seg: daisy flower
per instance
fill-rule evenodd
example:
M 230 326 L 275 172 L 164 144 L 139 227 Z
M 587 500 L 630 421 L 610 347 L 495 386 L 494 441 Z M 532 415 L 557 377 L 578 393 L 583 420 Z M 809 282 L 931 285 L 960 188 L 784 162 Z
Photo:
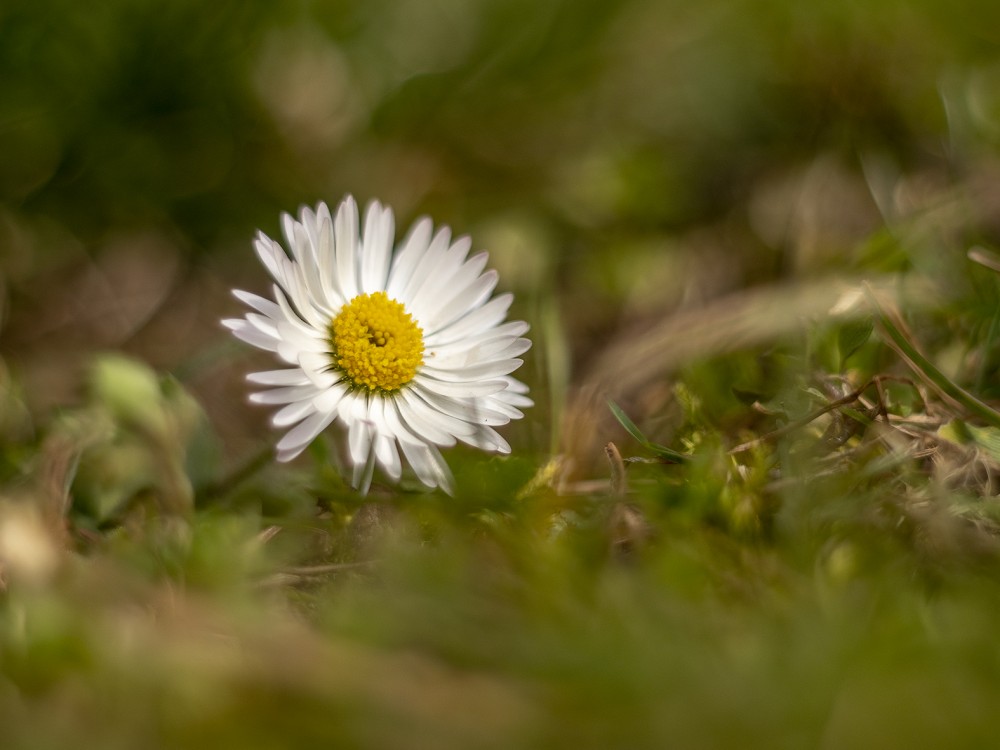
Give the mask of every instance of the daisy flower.
M 336 422 L 346 431 L 353 486 L 366 493 L 376 463 L 393 482 L 401 479 L 404 458 L 422 484 L 453 492 L 451 474 L 438 449 L 460 441 L 491 452 L 510 453 L 510 446 L 493 428 L 523 416 L 520 408 L 532 405 L 526 386 L 509 375 L 523 363 L 518 357 L 530 348 L 526 322 L 504 322 L 513 297 L 509 294 L 493 295 L 498 273 L 486 270 L 487 253 L 470 256 L 471 240 L 465 236 L 453 240 L 448 226 L 435 231 L 429 218 L 417 220 L 406 237 L 394 250 L 394 218 L 391 209 L 373 201 L 366 209 L 362 231 L 356 202 L 348 195 L 332 215 L 326 204 L 301 209 L 298 220 L 284 213 L 280 224 L 290 254 L 261 231 L 254 241 L 256 252 L 274 282 L 272 300 L 236 289 L 233 294 L 250 308 L 245 317 L 222 321 L 242 341 L 274 353 L 286 367 L 248 374 L 248 382 L 266 388 L 249 396 L 253 403 L 280 406 L 270 419 L 275 428 L 290 428 L 277 443 L 277 459 L 286 462 L 298 456 L 321 432 Z

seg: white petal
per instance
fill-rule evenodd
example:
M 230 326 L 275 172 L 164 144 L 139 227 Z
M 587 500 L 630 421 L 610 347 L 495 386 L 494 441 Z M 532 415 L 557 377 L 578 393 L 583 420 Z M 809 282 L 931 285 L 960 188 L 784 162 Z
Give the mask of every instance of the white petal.
M 315 410 L 310 399 L 291 403 L 285 406 L 273 415 L 271 419 L 271 424 L 277 428 L 283 428 L 299 422 Z
M 480 426 L 473 435 L 459 438 L 464 442 L 474 447 L 484 450 L 497 452 L 506 454 L 510 452 L 510 447 L 506 440 L 496 432 L 493 428 L 486 426 Z
M 456 352 L 464 351 L 495 340 L 502 339 L 510 340 L 521 336 L 529 330 L 528 324 L 522 321 L 511 321 L 498 326 L 487 328 L 474 334 L 469 335 L 457 341 L 445 344 L 437 343 L 439 335 L 425 335 L 425 346 L 429 352 L 433 352 L 435 356 L 449 356 Z
M 499 275 L 495 270 L 491 270 L 481 276 L 445 302 L 441 302 L 426 318 L 426 326 L 428 331 L 434 332 L 445 327 L 475 308 L 479 307 L 489 299 L 498 282 Z
M 376 398 L 371 400 L 369 407 L 369 417 L 372 423 L 374 438 L 373 443 L 376 460 L 392 481 L 398 481 L 401 475 L 401 463 L 396 445 L 396 432 L 390 424 L 386 416 L 387 411 L 395 411 L 388 399 L 382 398 Z M 417 439 L 409 436 L 412 441 Z
M 433 225 L 430 219 L 422 216 L 413 226 L 393 259 L 386 290 L 389 297 L 399 301 L 403 291 L 408 284 L 413 274 L 430 243 L 433 230 Z
M 494 449 L 497 453 L 505 454 L 510 454 L 512 451 L 510 444 L 500 435 L 493 430 L 493 436 L 498 441 Z
M 254 242 L 254 247 L 258 257 L 271 277 L 280 284 L 284 284 L 283 262 L 288 258 L 280 245 L 262 232 L 258 232 Z
M 448 300 L 468 284 L 463 280 L 464 274 L 460 273 L 465 258 L 471 246 L 471 239 L 463 235 L 435 260 L 427 259 L 425 268 L 421 268 L 420 272 L 425 274 L 424 281 L 417 287 L 410 290 L 407 297 L 408 307 L 414 316 L 425 330 L 434 330 L 433 319 L 435 312 L 442 302 Z
M 292 215 L 286 212 L 282 212 L 280 216 L 280 224 L 285 243 L 289 247 L 294 247 L 295 243 L 295 230 L 297 223 Z
M 369 449 L 369 456 L 365 463 L 355 465 L 352 472 L 352 479 L 351 486 L 357 490 L 360 495 L 365 496 L 369 491 L 374 472 L 375 460 L 373 452 Z
M 431 313 L 437 303 L 452 296 L 455 292 L 469 283 L 477 274 L 471 276 L 463 281 L 458 280 L 465 275 L 460 273 L 471 246 L 471 239 L 467 236 L 462 236 L 446 248 L 444 252 L 425 256 L 419 272 L 423 281 L 409 289 L 407 300 L 413 310 L 414 315 L 418 317 Z M 440 240 L 444 242 L 445 236 L 439 232 Z M 486 262 L 481 259 L 473 265 Z M 435 242 L 439 241 L 436 236 Z
M 313 325 L 322 326 L 327 322 L 331 314 L 328 302 L 329 296 L 322 282 L 322 278 L 317 259 L 317 251 L 318 237 L 314 238 L 315 228 L 310 234 L 303 225 L 297 225 L 297 241 L 296 245 L 302 248 L 299 253 L 296 277 L 299 281 L 299 285 L 306 293 L 307 298 L 302 302 L 310 308 L 305 312 L 304 317 Z
M 500 340 L 489 343 L 477 348 L 474 352 L 475 356 L 480 359 L 511 359 L 516 358 L 530 350 L 532 343 L 529 339 L 523 338 L 519 338 L 511 341 L 504 341 Z
M 316 256 L 317 272 L 324 294 L 325 308 L 331 311 L 337 310 L 345 301 L 335 279 L 335 244 L 332 219 L 328 208 L 325 203 L 321 203 L 318 208 L 316 223 L 316 245 L 315 250 Z
M 245 319 L 252 327 L 264 334 L 275 338 L 279 338 L 278 330 L 275 321 L 265 316 L 255 313 L 247 313 Z
M 505 376 L 501 378 L 507 382 L 507 388 L 494 394 L 491 398 L 498 402 L 508 404 L 512 406 L 525 408 L 533 406 L 534 402 L 524 394 L 529 392 L 528 386 L 522 382 L 510 376 Z
M 320 392 L 312 401 L 313 408 L 321 412 L 336 412 L 338 406 L 340 402 L 348 392 L 347 386 L 341 383 L 337 383 Z
M 371 447 L 372 433 L 372 423 L 368 416 L 368 410 L 367 405 L 363 399 L 359 398 L 352 401 L 352 412 L 348 424 L 348 440 L 349 454 L 353 465 L 364 465 L 367 461 Z
M 433 446 L 427 446 L 431 461 L 437 485 L 449 495 L 454 495 L 454 484 L 452 475 L 447 464 L 443 459 L 437 448 Z
M 503 395 L 502 399 L 498 394 L 497 398 L 503 403 L 509 404 L 516 407 L 525 408 L 529 408 L 534 406 L 534 401 L 528 397 L 518 394 L 509 394 L 506 392 L 501 392 Z
M 373 201 L 366 210 L 365 229 L 362 245 L 361 272 L 361 287 L 363 292 L 371 293 L 385 289 L 391 255 L 394 232 L 394 219 L 391 209 L 382 207 L 378 201 Z
M 347 196 L 338 208 L 334 223 L 336 272 L 337 287 L 345 298 L 350 300 L 357 296 L 359 292 L 357 266 L 357 259 L 359 239 L 358 230 L 358 209 L 353 197 Z
M 424 428 L 431 427 L 448 435 L 450 440 L 447 444 L 437 440 L 431 441 L 441 445 L 454 443 L 450 436 L 467 435 L 474 433 L 474 427 L 460 417 L 456 417 L 451 411 L 438 408 L 434 400 L 429 399 L 416 388 L 409 388 L 401 399 L 420 426 Z M 446 397 L 434 396 L 433 399 L 442 400 Z M 417 424 L 410 423 L 415 429 Z
M 332 229 L 333 222 L 331 213 L 329 207 L 325 202 L 322 201 L 317 204 L 316 217 L 316 228 L 317 234 L 321 236 L 324 225 L 328 225 Z
M 297 361 L 306 377 L 320 389 L 327 389 L 340 379 L 340 374 L 333 369 L 331 355 L 325 351 L 303 351 L 298 354 Z
M 302 337 L 295 337 L 290 332 L 290 326 L 278 327 L 282 337 L 278 344 L 276 351 L 279 357 L 290 364 L 299 364 L 303 352 L 321 352 L 324 350 L 322 342 L 318 342 Z
M 246 343 L 261 349 L 277 352 L 280 344 L 279 340 L 261 332 L 246 321 L 242 319 L 228 319 L 222 321 L 223 325 L 231 330 L 235 336 Z
M 304 351 L 326 351 L 329 346 L 324 333 L 295 319 L 276 321 L 276 329 L 279 336 L 287 343 L 292 344 Z
M 401 442 L 400 446 L 407 461 L 413 469 L 417 477 L 422 483 L 431 488 L 437 486 L 437 478 L 429 448 L 426 444 L 421 444 Z
M 473 400 L 463 400 L 451 398 L 430 391 L 418 385 L 413 388 L 427 403 L 430 408 L 440 414 L 447 415 L 468 425 L 487 425 L 494 426 L 506 424 L 510 421 L 507 416 L 489 408 L 485 399 Z M 456 431 L 455 435 L 471 434 L 472 429 L 465 429 L 460 432 Z
M 422 483 L 431 488 L 439 486 L 449 494 L 454 494 L 453 481 L 450 471 L 444 462 L 439 452 L 434 446 L 417 444 L 401 443 L 400 445 L 407 460 Z
M 426 251 L 418 258 L 416 267 L 407 283 L 403 288 L 397 299 L 407 306 L 414 299 L 417 292 L 432 273 L 447 252 L 450 245 L 451 232 L 447 226 L 439 228 Z
M 310 381 L 300 368 L 292 368 L 286 369 L 266 371 L 251 373 L 246 376 L 247 381 L 254 384 L 270 386 L 288 386 L 307 385 Z
M 504 319 L 513 300 L 513 295 L 506 293 L 497 296 L 484 305 L 470 312 L 456 321 L 435 332 L 433 339 L 434 345 L 441 345 L 460 341 L 467 336 L 478 334 L 497 325 Z
M 279 461 L 288 461 L 295 457 L 327 427 L 335 419 L 335 413 L 325 413 L 315 412 L 283 436 L 276 446 Z
M 417 436 L 413 431 L 409 429 L 399 411 L 398 403 L 399 397 L 387 399 L 382 401 L 383 411 L 378 426 L 384 433 L 392 435 L 398 442 L 419 443 L 427 442 L 422 438 Z
M 284 249 L 277 243 L 268 239 L 269 248 L 262 246 L 261 253 L 262 258 L 269 255 L 271 264 L 268 268 L 276 285 L 286 293 L 292 300 L 293 304 L 297 303 L 301 295 L 298 288 L 299 282 L 296 277 L 298 265 L 289 259 Z
M 299 219 L 304 239 L 300 246 L 302 252 L 295 255 L 296 259 L 305 266 L 309 266 L 314 272 L 317 258 L 316 252 L 319 238 L 319 225 L 317 213 L 311 207 L 304 205 L 300 207 Z
M 398 412 L 402 424 L 414 435 L 426 441 L 449 447 L 455 444 L 455 437 L 449 430 L 450 423 L 438 417 L 423 401 L 411 392 L 402 392 L 393 402 Z
M 451 370 L 467 367 L 492 361 L 511 360 L 524 353 L 531 348 L 531 340 L 523 339 L 495 339 L 462 351 L 455 347 L 447 347 L 443 351 L 452 351 L 451 355 L 443 354 L 441 350 L 433 350 L 433 356 L 427 358 L 434 368 Z
M 479 275 L 478 270 L 475 266 L 468 269 L 464 267 L 448 284 L 441 288 L 432 290 L 432 295 L 429 300 L 423 296 L 418 304 L 426 311 L 424 317 L 426 328 L 429 333 L 438 331 L 468 312 L 483 304 L 490 297 L 498 282 L 499 275 L 494 269 Z
M 507 386 L 506 393 L 528 394 L 530 388 L 524 383 L 510 376 L 506 376 L 502 379 L 507 382 Z
M 430 376 L 450 382 L 461 382 L 495 378 L 501 375 L 505 375 L 517 369 L 524 362 L 519 359 L 506 359 L 475 364 L 462 367 L 433 367 L 425 365 L 422 371 Z
M 321 308 L 323 300 L 315 296 L 305 276 L 303 266 L 287 262 L 285 275 L 286 283 L 282 286 L 287 296 L 283 305 L 279 290 L 275 289 L 276 300 L 282 308 L 286 315 L 297 317 L 309 325 L 318 328 L 323 328 L 328 322 L 331 316 L 331 310 Z M 291 307 L 295 310 L 290 313 Z
M 281 313 L 279 306 L 272 301 L 251 293 L 233 289 L 232 293 L 235 297 L 245 304 L 263 314 L 273 318 L 279 317 Z
M 376 459 L 389 478 L 394 482 L 399 480 L 401 476 L 401 463 L 398 451 L 394 440 L 386 435 L 378 435 L 375 440 L 374 444 Z
M 422 371 L 417 374 L 413 382 L 442 395 L 457 398 L 472 398 L 492 395 L 506 388 L 506 383 L 500 379 L 477 381 L 468 381 L 454 382 L 439 380 Z
M 358 391 L 348 391 L 338 403 L 336 407 L 337 414 L 340 420 L 347 426 L 353 418 L 355 412 L 358 407 L 358 400 L 364 405 L 365 397 Z
M 292 257 L 296 263 L 309 271 L 315 271 L 316 218 L 314 213 L 310 207 L 303 205 L 300 209 L 300 222 L 295 222 L 293 239 L 289 243 Z
M 515 406 L 506 401 L 500 401 L 494 397 L 490 397 L 484 401 L 486 406 L 493 412 L 503 414 L 510 420 L 523 418 L 523 413 Z M 533 402 L 526 405 L 529 406 L 533 405 Z
M 442 275 L 442 280 L 439 286 L 439 290 L 435 295 L 439 305 L 448 301 L 452 298 L 460 295 L 483 275 L 489 256 L 487 252 L 481 252 L 463 263 L 446 276 Z
M 310 398 L 316 393 L 315 387 L 311 385 L 305 385 L 303 386 L 294 386 L 282 387 L 254 393 L 249 396 L 249 400 L 253 403 L 260 404 L 286 404 Z

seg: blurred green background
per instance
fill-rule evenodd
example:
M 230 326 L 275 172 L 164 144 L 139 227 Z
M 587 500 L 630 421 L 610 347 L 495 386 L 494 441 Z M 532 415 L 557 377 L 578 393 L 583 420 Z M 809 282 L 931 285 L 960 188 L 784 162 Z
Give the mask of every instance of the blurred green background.
M 997 739 L 988 713 L 1000 698 L 999 432 L 953 421 L 967 415 L 927 389 L 890 348 L 827 319 L 841 284 L 872 280 L 893 291 L 910 335 L 951 378 L 991 404 L 1000 398 L 1000 283 L 965 253 L 1000 246 L 1000 5 L 993 0 L 564 0 L 398 0 L 262 2 L 4 0 L 0 8 L 0 740 L 2 748 L 287 746 L 406 747 L 987 747 Z M 348 194 L 394 207 L 398 234 L 423 213 L 487 249 L 535 343 L 521 372 L 538 405 L 506 432 L 516 451 L 507 462 L 456 451 L 457 498 L 376 489 L 371 504 L 351 495 L 326 462 L 325 444 L 291 468 L 253 458 L 275 441 L 265 413 L 246 404 L 245 374 L 268 360 L 231 340 L 217 321 L 241 313 L 229 289 L 268 289 L 249 242 L 257 229 L 277 238 L 280 212 Z M 909 375 L 889 409 L 907 428 L 905 449 L 856 438 L 819 455 L 796 435 L 736 460 L 726 450 L 839 395 L 876 374 Z M 629 504 L 616 497 L 604 443 L 642 453 L 603 405 L 610 395 L 654 438 L 694 457 L 682 468 L 630 464 Z
M 0 248 L 5 298 L 3 351 L 35 386 L 25 395 L 38 410 L 67 402 L 74 367 L 93 349 L 125 348 L 168 370 L 189 365 L 223 338 L 215 319 L 238 310 L 226 288 L 266 288 L 248 244 L 256 228 L 277 236 L 279 212 L 353 193 L 362 204 L 374 196 L 395 207 L 400 230 L 423 212 L 490 249 L 506 288 L 521 294 L 520 316 L 550 304 L 562 321 L 572 363 L 581 368 L 621 322 L 621 315 L 655 314 L 748 285 L 851 266 L 858 243 L 884 221 L 914 213 L 965 185 L 975 189 L 964 241 L 994 240 L 1000 68 L 996 4 L 928 2 L 589 2 L 439 1 L 146 3 L 108 0 L 85 10 L 72 3 L 8 1 L 0 11 Z

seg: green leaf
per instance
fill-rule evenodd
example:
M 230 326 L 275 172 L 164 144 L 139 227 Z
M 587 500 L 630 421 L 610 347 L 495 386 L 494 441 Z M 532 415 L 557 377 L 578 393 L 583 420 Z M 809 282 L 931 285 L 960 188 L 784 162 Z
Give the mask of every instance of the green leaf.
M 645 448 L 654 454 L 665 463 L 684 463 L 687 457 L 665 446 L 650 441 L 638 427 L 618 405 L 609 399 L 608 406 L 615 417 L 625 430 L 638 442 Z
M 636 440 L 642 444 L 648 443 L 647 439 L 637 426 L 615 402 L 608 400 L 608 405 L 615 417 L 628 433 Z
M 840 367 L 843 368 L 845 362 L 862 346 L 869 340 L 874 328 L 874 319 L 866 317 L 867 318 L 846 323 L 838 332 L 838 348 L 840 360 Z

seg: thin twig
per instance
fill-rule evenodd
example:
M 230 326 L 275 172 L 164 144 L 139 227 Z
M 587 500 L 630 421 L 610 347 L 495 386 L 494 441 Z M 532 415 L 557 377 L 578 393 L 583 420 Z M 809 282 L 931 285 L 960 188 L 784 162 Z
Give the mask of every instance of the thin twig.
M 265 588 L 295 584 L 314 577 L 330 573 L 335 573 L 367 567 L 377 563 L 376 559 L 347 563 L 334 563 L 322 565 L 306 566 L 295 566 L 287 568 L 266 577 L 258 582 L 258 586 Z
M 776 430 L 734 447 L 729 452 L 729 456 L 745 451 L 762 443 L 779 438 L 805 426 L 820 417 L 840 407 L 858 400 L 864 391 L 871 385 L 871 381 L 867 381 L 864 385 L 852 392 L 825 405 L 819 409 L 805 416 L 791 422 Z
M 626 488 L 625 464 L 617 447 L 613 442 L 609 442 L 605 447 L 605 451 L 608 458 L 611 470 L 611 495 L 616 498 L 621 498 L 625 496 Z
M 333 572 L 337 572 L 370 566 L 377 563 L 378 559 L 370 559 L 361 561 L 342 563 L 334 563 L 306 566 L 294 566 L 282 569 L 281 572 L 292 575 L 303 576 L 320 575 Z

